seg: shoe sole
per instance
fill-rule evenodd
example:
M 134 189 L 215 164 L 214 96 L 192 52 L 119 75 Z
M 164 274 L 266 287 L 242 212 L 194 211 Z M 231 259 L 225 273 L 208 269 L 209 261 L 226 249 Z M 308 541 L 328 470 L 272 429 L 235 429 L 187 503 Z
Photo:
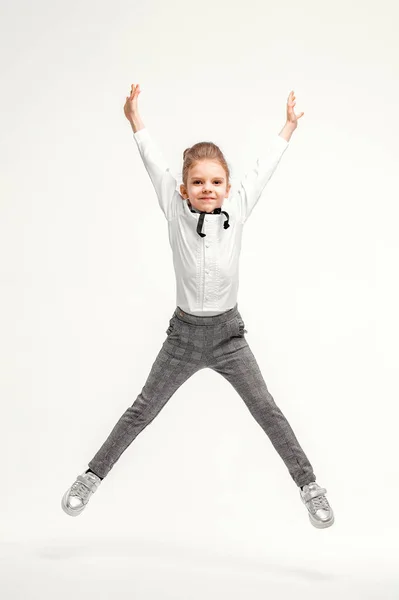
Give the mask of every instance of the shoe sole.
M 312 525 L 316 527 L 317 528 L 321 529 L 329 527 L 335 522 L 334 514 L 331 519 L 327 521 L 315 521 L 309 513 L 309 519 Z

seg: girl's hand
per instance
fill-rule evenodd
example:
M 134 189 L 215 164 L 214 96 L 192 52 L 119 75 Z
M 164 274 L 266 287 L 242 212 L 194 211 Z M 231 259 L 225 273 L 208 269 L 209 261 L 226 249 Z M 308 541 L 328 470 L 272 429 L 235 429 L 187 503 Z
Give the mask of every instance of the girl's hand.
M 138 95 L 142 92 L 139 88 L 139 84 L 136 85 L 132 84 L 131 89 L 130 96 L 126 97 L 126 101 L 124 107 L 124 112 L 126 117 L 130 122 L 133 117 L 138 115 L 138 104 L 137 106 L 138 99 Z
M 297 116 L 294 111 L 294 110 L 295 103 L 296 105 L 294 91 L 291 91 L 288 98 L 287 105 L 287 123 L 288 123 L 296 128 L 298 119 L 302 117 L 304 114 L 304 112 L 302 112 Z

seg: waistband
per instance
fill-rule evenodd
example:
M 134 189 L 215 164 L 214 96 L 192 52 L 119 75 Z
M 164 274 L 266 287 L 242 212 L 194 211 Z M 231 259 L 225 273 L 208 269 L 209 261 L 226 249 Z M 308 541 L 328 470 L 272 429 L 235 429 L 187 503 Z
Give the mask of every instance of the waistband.
M 217 315 L 207 316 L 200 316 L 191 314 L 184 311 L 178 306 L 176 308 L 174 312 L 174 316 L 183 321 L 190 324 L 212 326 L 224 323 L 234 318 L 239 315 L 238 306 L 238 302 L 234 307 L 222 313 Z

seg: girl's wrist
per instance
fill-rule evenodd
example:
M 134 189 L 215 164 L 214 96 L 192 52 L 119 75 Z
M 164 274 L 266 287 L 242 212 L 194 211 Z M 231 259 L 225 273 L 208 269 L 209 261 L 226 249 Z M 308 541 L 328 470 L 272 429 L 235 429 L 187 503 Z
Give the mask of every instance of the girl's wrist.
M 293 124 L 288 121 L 287 121 L 282 129 L 279 134 L 282 138 L 289 142 L 292 135 L 292 134 L 296 128 L 296 125 Z
M 145 127 L 143 122 L 139 114 L 137 113 L 133 113 L 135 114 L 130 115 L 128 119 L 130 123 L 134 133 L 135 133 L 139 130 L 144 128 Z
M 287 120 L 284 127 L 288 130 L 294 131 L 296 129 L 297 125 L 296 123 L 292 123 L 292 122 Z

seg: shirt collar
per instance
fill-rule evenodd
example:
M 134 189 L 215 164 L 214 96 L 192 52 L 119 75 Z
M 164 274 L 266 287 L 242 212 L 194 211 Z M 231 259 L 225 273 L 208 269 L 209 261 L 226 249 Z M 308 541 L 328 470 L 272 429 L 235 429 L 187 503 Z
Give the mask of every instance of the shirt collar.
M 201 211 L 197 210 L 193 207 L 187 198 L 187 203 L 189 207 L 191 212 L 195 213 L 200 213 L 200 217 L 198 221 L 197 228 L 197 232 L 199 236 L 204 237 L 207 235 L 201 232 L 204 224 L 205 214 L 220 214 L 222 213 L 227 217 L 224 223 L 224 229 L 230 228 L 229 221 L 229 215 L 226 211 L 222 211 L 220 207 L 215 209 L 210 213 L 205 212 L 207 211 Z

